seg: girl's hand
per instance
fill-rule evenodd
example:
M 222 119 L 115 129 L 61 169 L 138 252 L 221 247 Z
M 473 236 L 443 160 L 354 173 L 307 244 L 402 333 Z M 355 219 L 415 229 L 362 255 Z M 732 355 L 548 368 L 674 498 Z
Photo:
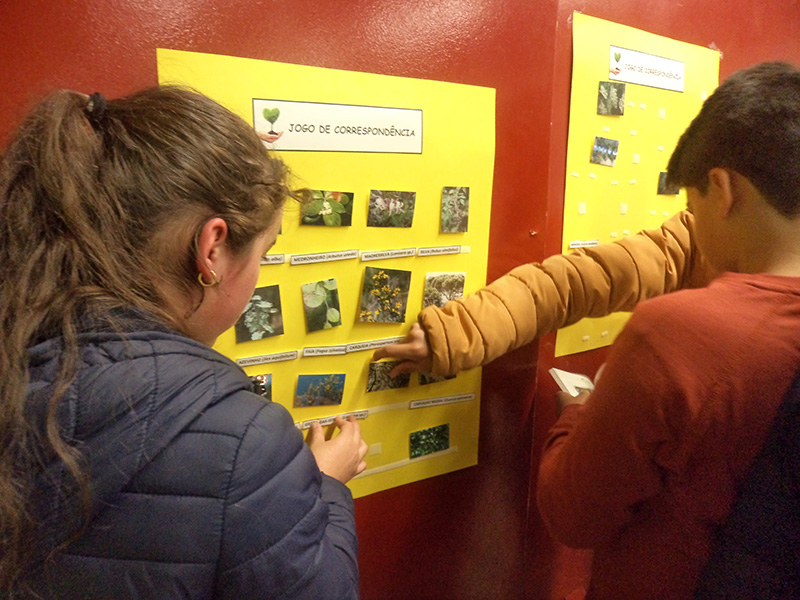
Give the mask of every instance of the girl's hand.
M 368 450 L 368 446 L 361 436 L 360 426 L 352 414 L 346 421 L 341 416 L 337 416 L 334 422 L 335 428 L 339 430 L 339 434 L 326 441 L 325 432 L 319 423 L 312 423 L 306 440 L 317 462 L 319 469 L 327 475 L 345 483 L 365 470 L 366 464 L 364 458 Z

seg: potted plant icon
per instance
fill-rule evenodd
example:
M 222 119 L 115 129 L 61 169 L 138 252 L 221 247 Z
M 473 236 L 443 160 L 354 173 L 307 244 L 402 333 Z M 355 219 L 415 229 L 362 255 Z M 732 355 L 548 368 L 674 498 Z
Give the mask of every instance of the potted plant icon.
M 258 132 L 259 137 L 264 141 L 272 143 L 278 140 L 281 136 L 283 132 L 276 132 L 274 129 L 274 125 L 280 115 L 280 109 L 276 108 L 267 108 L 263 109 L 263 118 L 270 123 L 270 131 L 266 133 Z
M 615 52 L 613 56 L 616 64 L 613 68 L 610 69 L 610 74 L 615 76 L 620 74 L 621 70 L 619 67 L 619 63 L 621 59 L 621 52 Z

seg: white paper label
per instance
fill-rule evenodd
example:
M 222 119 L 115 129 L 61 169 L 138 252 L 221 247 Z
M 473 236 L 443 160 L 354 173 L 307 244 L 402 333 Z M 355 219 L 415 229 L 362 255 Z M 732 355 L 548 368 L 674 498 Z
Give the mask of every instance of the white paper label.
M 291 258 L 290 264 L 294 265 L 299 264 L 305 264 L 343 260 L 347 259 L 358 258 L 358 249 L 343 251 L 312 254 L 304 254 L 292 255 Z
M 384 259 L 388 259 L 413 256 L 417 253 L 415 248 L 408 248 L 404 249 L 379 251 L 365 251 L 361 252 L 361 260 L 366 261 Z
M 684 92 L 684 63 L 679 61 L 610 45 L 609 68 L 609 79 L 619 81 L 680 92 Z
M 287 352 L 263 355 L 237 359 L 235 362 L 240 366 L 246 366 L 291 360 L 297 359 L 298 355 L 298 351 L 291 351 Z
M 261 258 L 260 264 L 265 265 L 284 264 L 286 259 L 284 254 L 280 254 L 276 255 L 266 255 Z
M 404 337 L 394 337 L 392 338 L 388 338 L 362 342 L 352 343 L 347 345 L 347 353 L 375 349 L 393 344 L 402 341 Z
M 443 246 L 441 247 L 433 247 L 421 248 L 417 251 L 418 256 L 442 255 L 449 254 L 458 254 L 462 251 L 460 246 Z
M 599 240 L 574 240 L 569 242 L 569 247 L 572 249 L 588 247 L 591 247 L 599 245 Z
M 347 353 L 347 345 L 341 345 L 339 346 L 313 347 L 307 347 L 303 349 L 303 357 L 315 356 L 338 355 L 342 355 Z
M 470 393 L 468 394 L 463 394 L 440 397 L 423 400 L 410 401 L 409 406 L 410 409 L 414 409 L 440 405 L 470 401 L 475 398 L 475 393 Z
M 405 153 L 422 154 L 422 123 L 423 111 L 419 109 L 379 107 L 265 99 L 253 99 L 254 127 L 263 141 L 275 150 L 363 152 L 384 153 Z

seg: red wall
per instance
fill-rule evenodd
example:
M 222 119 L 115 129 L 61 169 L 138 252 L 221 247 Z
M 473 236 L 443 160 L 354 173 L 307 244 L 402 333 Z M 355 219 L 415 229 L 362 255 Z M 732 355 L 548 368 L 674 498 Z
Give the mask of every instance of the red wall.
M 705 46 L 713 42 L 723 50 L 722 76 L 760 60 L 784 58 L 800 64 L 800 0 L 774 0 L 768 4 L 742 0 L 712 3 L 707 0 L 585 0 L 352 0 L 346 3 L 329 0 L 93 0 L 1 0 L 0 5 L 0 143 L 5 143 L 13 126 L 39 96 L 58 86 L 89 92 L 100 91 L 110 97 L 156 83 L 155 47 L 163 47 L 487 86 L 497 88 L 497 147 L 488 275 L 493 278 L 522 262 L 540 259 L 559 250 L 571 52 L 570 14 L 575 10 Z M 552 335 L 541 342 L 508 355 L 485 369 L 481 422 L 479 466 L 359 499 L 356 504 L 361 549 L 362 593 L 365 600 L 404 599 L 558 598 L 585 582 L 587 556 L 552 544 L 541 526 L 531 497 L 542 436 L 554 420 L 552 401 L 554 387 L 545 371 L 554 365 L 592 373 L 603 357 L 602 351 L 554 360 Z

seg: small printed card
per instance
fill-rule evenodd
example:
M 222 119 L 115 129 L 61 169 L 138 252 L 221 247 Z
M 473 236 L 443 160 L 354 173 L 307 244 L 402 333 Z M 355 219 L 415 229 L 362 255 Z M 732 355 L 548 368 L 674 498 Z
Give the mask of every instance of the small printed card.
M 581 392 L 586 391 L 590 392 L 594 390 L 594 385 L 591 379 L 584 375 L 574 373 L 554 368 L 551 368 L 549 371 L 561 390 L 568 393 L 573 396 L 578 396 Z

